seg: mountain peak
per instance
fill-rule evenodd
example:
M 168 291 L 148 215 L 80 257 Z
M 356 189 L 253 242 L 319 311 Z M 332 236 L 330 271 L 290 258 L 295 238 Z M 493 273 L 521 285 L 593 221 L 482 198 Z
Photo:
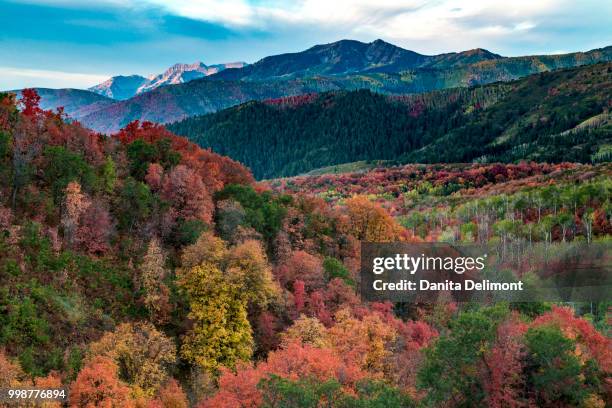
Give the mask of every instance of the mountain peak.
M 342 39 L 331 43 L 319 44 L 315 45 L 309 48 L 304 51 L 294 53 L 284 54 L 280 54 L 281 56 L 284 55 L 299 54 L 313 52 L 320 52 L 321 50 L 340 49 L 354 47 L 365 47 L 368 45 L 357 40 L 347 39 Z M 272 57 L 277 57 L 276 55 Z
M 128 99 L 138 94 L 152 90 L 165 85 L 184 83 L 196 79 L 217 73 L 227 68 L 242 68 L 247 64 L 243 62 L 233 62 L 225 64 L 219 64 L 208 66 L 199 60 L 191 64 L 185 63 L 177 63 L 173 65 L 160 74 L 153 74 L 146 78 L 139 75 L 121 76 L 123 75 L 113 77 L 108 80 L 88 89 L 94 92 L 114 99 L 121 100 Z
M 371 44 L 369 45 L 382 46 L 389 46 L 397 48 L 401 48 L 395 45 L 385 41 L 381 39 L 377 39 L 368 44 Z
M 428 60 L 424 65 L 424 67 L 445 69 L 477 63 L 484 61 L 495 60 L 505 58 L 502 56 L 491 52 L 482 48 L 476 48 L 460 52 L 454 52 L 432 56 Z
M 493 53 L 485 49 L 481 48 L 476 48 L 474 49 L 468 50 L 461 53 L 458 53 L 468 56 L 475 56 L 475 55 L 489 59 L 495 59 L 502 58 L 502 56 L 498 54 Z
M 343 39 L 335 42 L 317 45 L 300 52 L 283 54 L 266 57 L 238 72 L 225 72 L 214 76 L 214 79 L 238 80 L 261 80 L 275 78 L 285 78 L 326 75 L 340 75 L 361 72 L 397 72 L 415 67 L 424 61 L 425 57 L 412 51 L 406 50 L 379 39 L 369 43 L 348 39 Z
M 111 78 L 93 87 L 89 88 L 89 90 L 101 95 L 111 98 L 120 100 L 127 99 L 134 95 L 139 87 L 146 83 L 148 79 L 139 75 L 131 75 L 127 76 L 119 75 Z
M 381 39 L 378 39 L 374 41 L 367 44 L 368 48 L 373 49 L 380 49 L 395 50 L 399 50 L 402 52 L 406 52 L 413 53 L 413 51 L 407 50 L 395 45 L 385 41 Z
M 184 72 L 193 71 L 197 71 L 205 73 L 208 67 L 200 61 L 197 61 L 191 64 L 183 63 L 177 63 L 173 65 L 161 74 L 155 77 L 160 77 L 169 76 L 175 74 L 180 74 Z
M 165 71 L 167 72 L 171 70 L 191 70 L 204 69 L 208 67 L 201 61 L 197 61 L 191 64 L 183 63 L 177 63 L 173 65 L 167 70 Z

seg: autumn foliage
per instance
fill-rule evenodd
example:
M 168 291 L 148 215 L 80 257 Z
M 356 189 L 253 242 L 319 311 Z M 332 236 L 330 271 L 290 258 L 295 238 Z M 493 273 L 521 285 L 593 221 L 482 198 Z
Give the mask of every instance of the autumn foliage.
M 238 367 L 236 373 L 224 369 L 219 381 L 219 392 L 212 398 L 204 402 L 200 407 L 259 407 L 262 402 L 262 395 L 257 386 L 261 380 L 273 374 L 292 379 L 313 377 L 322 380 L 334 378 L 342 378 L 342 384 L 349 389 L 355 385 L 357 381 L 365 377 L 365 373 L 360 370 L 358 366 L 345 364 L 340 357 L 331 350 L 318 348 L 308 345 L 301 345 L 297 343 L 291 343 L 286 347 L 269 355 L 267 361 L 256 366 L 244 365 Z
M 69 387 L 71 407 L 146 407 L 151 408 L 304 406 L 355 407 L 531 407 L 604 407 L 609 400 L 612 363 L 607 303 L 557 305 L 541 302 L 486 305 L 365 302 L 359 295 L 361 242 L 428 241 L 487 243 L 521 249 L 532 243 L 542 243 L 553 249 L 608 240 L 610 232 L 610 165 L 525 163 L 507 164 L 407 165 L 346 174 L 307 176 L 256 183 L 246 167 L 173 134 L 159 124 L 133 122 L 114 136 L 102 136 L 65 119 L 63 112 L 43 111 L 35 91 L 24 89 L 22 101 L 0 94 L 0 387 Z M 291 109 L 317 96 L 304 96 L 268 102 L 277 110 Z M 411 114 L 419 116 L 423 107 L 416 104 Z
M 360 240 L 367 242 L 387 242 L 392 241 L 398 237 L 400 227 L 396 223 L 393 219 L 383 208 L 364 197 L 360 196 L 355 196 L 346 201 L 347 213 L 349 220 L 350 233 Z
M 160 125 L 148 122 L 133 121 L 115 135 L 120 142 L 127 145 L 137 140 L 143 140 L 150 144 L 155 143 L 163 139 L 169 139 L 173 150 L 180 154 L 182 163 L 193 169 L 202 177 L 208 190 L 213 192 L 218 190 L 227 184 L 250 184 L 253 180 L 251 174 L 240 164 L 226 157 L 220 156 L 203 149 L 181 137 L 176 136 Z
M 533 325 L 535 326 L 552 324 L 558 326 L 567 337 L 575 341 L 577 345 L 577 353 L 584 359 L 592 358 L 597 361 L 600 368 L 606 372 L 612 372 L 612 340 L 595 329 L 589 322 L 582 318 L 575 316 L 574 311 L 567 307 L 553 306 L 551 311 L 540 316 L 534 320 Z
M 102 407 L 106 408 L 133 407 L 134 405 L 130 395 L 129 388 L 118 379 L 118 367 L 110 358 L 98 356 L 94 358 L 91 362 L 82 369 L 77 378 L 70 388 L 71 401 L 70 406 L 76 408 L 87 408 Z

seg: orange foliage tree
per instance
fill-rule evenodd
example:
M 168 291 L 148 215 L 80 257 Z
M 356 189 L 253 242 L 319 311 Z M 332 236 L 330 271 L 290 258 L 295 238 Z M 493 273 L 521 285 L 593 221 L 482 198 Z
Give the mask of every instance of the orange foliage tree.
M 85 193 L 82 192 L 80 183 L 73 181 L 68 183 L 65 189 L 64 211 L 62 217 L 62 225 L 64 229 L 64 236 L 69 245 L 72 246 L 76 240 L 76 233 L 79 226 L 81 216 L 92 203 Z
M 397 238 L 401 230 L 401 228 L 389 214 L 380 206 L 370 201 L 365 196 L 354 196 L 346 201 L 347 214 L 349 219 L 349 223 L 350 233 L 362 241 L 373 242 L 387 242 L 392 241 Z
M 235 372 L 223 368 L 219 383 L 219 391 L 212 397 L 200 404 L 198 408 L 212 408 L 259 407 L 262 402 L 262 395 L 257 386 L 261 380 L 274 374 L 280 377 L 295 380 L 303 378 L 312 378 L 323 381 L 334 379 L 338 380 L 346 390 L 353 390 L 357 382 L 365 378 L 367 374 L 356 365 L 343 359 L 333 350 L 314 347 L 310 345 L 293 342 L 280 350 L 270 353 L 268 360 L 255 366 L 249 363 L 239 364 Z
M 187 396 L 178 382 L 171 378 L 160 390 L 156 398 L 152 400 L 148 401 L 146 408 L 185 408 L 189 407 Z
M 24 373 L 19 365 L 9 360 L 2 349 L 0 349 L 0 388 L 7 388 L 18 385 L 25 377 Z
M 59 373 L 52 371 L 45 377 L 38 377 L 34 379 L 34 387 L 41 389 L 45 389 L 62 388 L 62 381 Z M 59 402 L 43 402 L 38 405 L 42 408 L 61 408 L 63 403 Z
M 70 389 L 70 408 L 130 408 L 135 406 L 130 396 L 130 391 L 129 387 L 121 382 L 118 377 L 118 367 L 111 358 L 101 356 L 95 356 L 80 372 Z

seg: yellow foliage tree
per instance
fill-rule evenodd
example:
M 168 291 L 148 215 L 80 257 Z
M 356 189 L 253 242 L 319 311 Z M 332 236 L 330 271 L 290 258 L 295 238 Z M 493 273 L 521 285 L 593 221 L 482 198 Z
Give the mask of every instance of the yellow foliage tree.
M 65 197 L 63 205 L 63 211 L 61 223 L 63 227 L 65 239 L 69 245 L 73 245 L 76 237 L 76 233 L 80 218 L 87 208 L 91 205 L 91 201 L 81 189 L 81 185 L 76 180 L 68 183 L 65 189 Z
M 181 263 L 183 269 L 188 270 L 205 262 L 209 262 L 215 264 L 219 263 L 227 253 L 227 250 L 224 242 L 220 238 L 216 237 L 210 232 L 204 232 L 193 245 L 186 247 L 182 254 Z
M 238 360 L 247 360 L 251 357 L 253 344 L 251 328 L 247 316 L 247 299 L 239 286 L 226 279 L 218 266 L 210 262 L 204 262 L 180 273 L 179 283 L 188 296 L 190 303 L 190 310 L 188 317 L 194 322 L 193 327 L 188 334 L 184 336 L 181 350 L 181 354 L 186 360 L 196 364 L 208 371 L 214 373 L 221 366 L 234 367 Z
M 131 386 L 133 398 L 152 397 L 159 388 L 168 378 L 168 370 L 176 361 L 176 347 L 173 341 L 160 332 L 151 323 L 124 323 L 117 327 L 115 331 L 107 333 L 98 341 L 91 344 L 89 348 L 89 359 L 99 355 L 111 358 L 118 365 L 120 378 Z
M 248 240 L 228 249 L 223 241 L 210 233 L 203 233 L 196 243 L 184 249 L 178 283 L 188 296 L 190 309 L 188 316 L 193 322 L 193 327 L 182 340 L 181 356 L 210 373 L 215 373 L 220 366 L 234 367 L 237 361 L 250 359 L 253 349 L 252 329 L 248 319 L 249 313 L 255 315 L 265 308 L 271 300 L 278 298 L 280 290 L 274 279 L 261 242 Z
M 326 348 L 330 346 L 330 341 L 328 337 L 327 330 L 323 324 L 316 317 L 308 317 L 301 315 L 298 319 L 294 321 L 292 325 L 281 335 L 282 339 L 281 344 L 282 347 L 286 347 L 297 340 L 302 344 L 307 344 L 319 348 Z
M 261 308 L 265 307 L 271 299 L 277 296 L 280 290 L 273 278 L 271 269 L 267 261 L 265 253 L 260 242 L 253 240 L 248 240 L 243 243 L 231 248 L 225 258 L 226 274 L 233 283 L 241 288 L 241 292 L 246 296 L 249 305 L 255 306 Z

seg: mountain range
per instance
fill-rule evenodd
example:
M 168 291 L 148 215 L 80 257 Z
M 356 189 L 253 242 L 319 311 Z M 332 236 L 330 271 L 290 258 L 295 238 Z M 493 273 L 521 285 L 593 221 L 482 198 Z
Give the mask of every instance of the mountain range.
M 136 95 L 156 89 L 162 86 L 183 83 L 217 73 L 228 68 L 243 68 L 247 63 L 241 62 L 218 64 L 208 66 L 199 61 L 192 64 L 175 64 L 159 75 L 152 75 L 147 78 L 139 75 L 121 76 L 115 76 L 102 83 L 89 88 L 88 90 L 107 97 L 118 100 L 123 100 L 128 99 Z
M 385 160 L 397 163 L 510 162 L 529 160 L 540 162 L 598 162 L 612 160 L 612 115 L 609 110 L 612 91 L 612 62 L 531 75 L 519 80 L 400 96 L 376 94 L 368 90 L 340 91 L 283 98 L 261 102 L 253 101 L 215 113 L 194 117 L 169 125 L 170 130 L 220 154 L 228 156 L 250 167 L 256 177 L 262 179 L 301 174 L 321 167 L 364 160 Z
M 404 49 L 380 40 L 367 43 L 351 40 L 342 40 L 330 44 L 318 45 L 304 51 L 267 57 L 253 64 L 235 68 L 229 67 L 198 79 L 157 87 L 124 100 L 101 100 L 95 97 L 84 98 L 80 92 L 61 90 L 45 90 L 47 96 L 43 98 L 43 105 L 53 109 L 55 102 L 62 102 L 68 115 L 95 130 L 107 133 L 114 132 L 134 120 L 147 120 L 162 123 L 169 123 L 189 117 L 217 111 L 252 100 L 262 100 L 330 91 L 367 89 L 381 94 L 400 95 L 511 80 L 536 73 L 612 60 L 612 47 L 568 54 L 515 57 L 504 57 L 482 49 L 428 56 Z M 123 79 L 116 84 L 116 98 L 138 89 L 150 89 L 134 80 Z M 162 75 L 163 79 L 177 78 L 171 75 Z M 68 98 L 73 94 L 77 100 L 73 102 Z M 50 95 L 54 92 L 60 93 L 62 97 Z M 150 77 L 150 84 L 159 83 Z
M 452 53 L 428 56 L 404 49 L 378 39 L 370 43 L 365 43 L 353 40 L 343 40 L 329 44 L 317 45 L 302 52 L 284 54 L 266 57 L 255 63 L 238 70 L 227 70 L 210 79 L 260 81 L 264 80 L 313 77 L 326 75 L 341 76 L 353 74 L 396 73 L 413 69 L 433 67 L 446 68 L 484 61 L 501 59 L 504 57 L 482 49 L 477 49 L 456 53 Z

